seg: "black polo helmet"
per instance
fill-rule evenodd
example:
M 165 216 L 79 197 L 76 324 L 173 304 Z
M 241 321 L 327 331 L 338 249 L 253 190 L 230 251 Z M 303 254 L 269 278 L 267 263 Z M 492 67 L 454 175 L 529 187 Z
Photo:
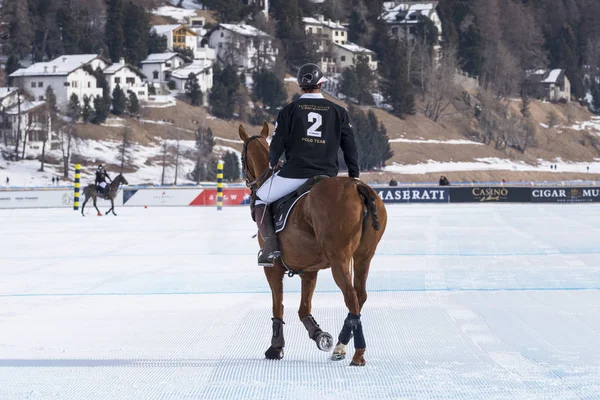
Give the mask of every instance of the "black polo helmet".
M 302 66 L 299 70 L 297 76 L 297 82 L 301 88 L 310 88 L 317 87 L 318 85 L 327 81 L 327 79 L 325 78 L 321 69 L 317 64 L 309 63 Z

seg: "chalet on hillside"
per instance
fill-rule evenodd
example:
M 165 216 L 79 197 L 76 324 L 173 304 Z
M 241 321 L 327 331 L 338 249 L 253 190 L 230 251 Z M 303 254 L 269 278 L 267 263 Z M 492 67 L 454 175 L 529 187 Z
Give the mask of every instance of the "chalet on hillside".
M 401 39 L 413 37 L 416 32 L 416 27 L 420 22 L 422 17 L 426 17 L 431 20 L 436 27 L 440 38 L 442 33 L 442 24 L 437 10 L 439 1 L 389 1 L 384 3 L 384 11 L 380 18 L 387 23 L 391 34 Z
M 550 101 L 563 101 L 570 102 L 571 98 L 571 85 L 564 69 L 553 69 L 551 70 L 543 69 L 527 72 L 527 89 L 529 94 L 533 97 Z
M 210 47 L 216 49 L 218 59 L 225 64 L 230 64 L 246 70 L 250 70 L 260 67 L 269 67 L 273 65 L 279 49 L 272 47 L 275 39 L 266 33 L 252 26 L 244 24 L 227 24 L 221 23 L 205 35 L 208 39 Z

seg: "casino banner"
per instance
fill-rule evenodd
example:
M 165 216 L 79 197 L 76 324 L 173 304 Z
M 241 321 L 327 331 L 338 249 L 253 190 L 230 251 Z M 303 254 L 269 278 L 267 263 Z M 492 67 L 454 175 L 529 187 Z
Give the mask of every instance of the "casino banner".
M 473 187 L 450 187 L 450 203 L 483 202 L 530 202 L 531 194 L 531 188 L 525 187 L 500 187 L 496 186 L 488 187 L 477 186 Z
M 223 205 L 226 206 L 250 204 L 250 190 L 246 188 L 223 188 Z M 209 189 L 205 189 L 188 204 L 191 206 L 208 206 L 212 205 L 216 206 L 217 198 L 217 188 L 211 188 Z

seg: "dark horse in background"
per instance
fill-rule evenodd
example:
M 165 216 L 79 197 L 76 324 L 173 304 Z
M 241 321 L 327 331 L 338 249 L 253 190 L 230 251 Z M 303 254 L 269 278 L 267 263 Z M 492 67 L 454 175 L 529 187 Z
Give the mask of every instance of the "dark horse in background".
M 273 314 L 273 334 L 270 348 L 264 353 L 268 359 L 282 359 L 285 342 L 283 334 L 283 278 L 289 267 L 301 275 L 301 302 L 298 314 L 310 337 L 321 351 L 329 351 L 333 346 L 333 340 L 330 334 L 322 331 L 311 314 L 311 304 L 319 270 L 331 268 L 335 282 L 342 292 L 349 313 L 344 323 L 332 356 L 332 360 L 343 360 L 346 355 L 346 346 L 353 335 L 355 351 L 351 365 L 365 365 L 364 355 L 366 347 L 360 314 L 367 297 L 366 282 L 371 261 L 386 227 L 387 215 L 384 204 L 373 189 L 359 180 L 346 177 L 332 177 L 317 183 L 306 196 L 300 198 L 288 218 L 287 228 L 278 234 L 282 257 L 276 260 L 275 266 L 263 268 L 272 292 Z M 243 126 L 239 126 L 239 135 L 244 143 L 242 166 L 246 181 L 254 196 L 255 190 L 270 176 L 269 161 L 269 146 L 266 140 L 269 134 L 268 126 L 265 122 L 261 134 L 250 137 Z M 262 247 L 262 238 L 258 234 L 259 242 Z
M 114 200 L 117 196 L 118 190 L 121 184 L 128 184 L 127 180 L 122 176 L 124 175 L 120 174 L 107 186 L 107 193 L 103 194 L 97 192 L 95 184 L 91 184 L 87 186 L 83 189 L 83 194 L 85 198 L 81 210 L 82 216 L 84 216 L 84 209 L 86 204 L 91 197 L 93 200 L 93 204 L 97 211 L 99 216 L 103 215 L 97 207 L 96 201 L 98 197 L 103 198 L 106 200 L 110 200 L 111 204 L 111 207 L 106 213 L 107 216 L 112 210 L 113 215 L 117 216 L 114 210 Z

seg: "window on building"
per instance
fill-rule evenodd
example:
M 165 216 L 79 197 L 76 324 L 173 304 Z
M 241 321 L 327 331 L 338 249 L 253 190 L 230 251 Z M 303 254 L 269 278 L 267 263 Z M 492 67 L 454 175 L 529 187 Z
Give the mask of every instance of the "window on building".
M 398 31 L 398 28 L 397 27 L 393 27 L 392 29 L 392 33 L 393 35 L 397 35 Z
M 346 60 L 346 56 L 341 56 L 340 58 L 342 62 L 345 62 Z
M 71 84 L 71 85 L 73 88 L 77 88 L 78 87 L 78 83 L 77 81 L 73 81 Z
M 138 91 L 138 95 L 145 95 L 145 92 L 143 91 Z
M 153 79 L 158 79 L 159 77 L 159 72 L 157 71 L 153 71 Z
M 170 68 L 172 66 L 171 62 L 166 62 L 166 67 Z
M 39 81 L 41 82 L 38 82 L 38 87 L 43 87 L 44 86 L 43 82 Z
M 39 96 L 39 101 L 43 101 L 44 100 L 44 96 Z
M 220 37 L 224 37 L 224 33 L 222 30 L 220 33 Z
M 91 88 L 91 82 L 88 81 L 87 86 L 89 88 Z
M 311 35 L 313 33 L 313 29 L 314 28 L 310 27 L 309 26 L 308 31 Z
M 114 79 L 114 83 L 116 84 L 120 84 L 121 80 L 120 81 L 120 77 L 115 77 Z
M 35 88 L 36 86 L 36 82 L 32 82 L 31 85 L 32 88 Z
M 318 34 L 321 35 L 322 33 L 322 28 L 318 28 Z
M 335 31 L 335 36 L 338 36 L 339 35 L 339 31 Z
M 125 79 L 127 84 L 131 84 L 134 85 L 135 83 L 135 78 L 133 77 L 129 77 Z
M 337 58 L 333 58 L 333 62 L 336 63 L 337 62 Z

